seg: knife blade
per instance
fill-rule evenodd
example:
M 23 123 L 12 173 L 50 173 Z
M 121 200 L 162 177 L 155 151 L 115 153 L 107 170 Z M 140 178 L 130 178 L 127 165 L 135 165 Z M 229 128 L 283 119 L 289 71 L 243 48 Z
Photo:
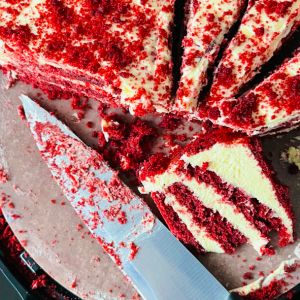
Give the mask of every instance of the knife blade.
M 45 110 L 27 96 L 21 95 L 20 97 L 29 126 L 38 147 L 54 178 L 77 213 L 86 225 L 92 234 L 121 269 L 130 279 L 135 287 L 144 299 L 201 300 L 226 299 L 231 295 L 216 279 L 169 231 L 152 213 L 146 204 L 126 186 L 121 182 L 116 171 L 111 169 L 98 152 L 88 147 L 65 125 L 54 116 Z

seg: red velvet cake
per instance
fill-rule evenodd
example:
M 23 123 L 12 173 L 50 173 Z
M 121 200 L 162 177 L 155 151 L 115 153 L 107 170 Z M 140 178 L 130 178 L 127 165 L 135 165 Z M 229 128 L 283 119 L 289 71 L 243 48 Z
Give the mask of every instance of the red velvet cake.
M 156 154 L 143 165 L 140 172 L 140 179 L 143 185 L 142 192 L 150 192 L 172 232 L 186 244 L 192 246 L 200 251 L 223 253 L 232 253 L 238 245 L 248 242 L 261 254 L 272 254 L 273 250 L 268 244 L 270 240 L 268 235 L 273 229 L 279 233 L 279 245 L 284 246 L 294 241 L 294 218 L 289 202 L 287 188 L 279 183 L 275 178 L 272 170 L 263 159 L 261 145 L 257 139 L 250 139 L 242 135 L 232 133 L 226 130 L 219 130 L 205 135 L 200 135 L 179 154 L 170 158 L 160 154 Z
M 0 66 L 14 77 L 39 87 L 45 90 L 59 91 L 60 95 L 64 93 L 85 96 L 104 101 L 112 105 L 122 106 L 130 109 L 132 113 L 139 114 L 150 111 L 166 111 L 170 100 L 170 91 L 172 83 L 171 76 L 172 68 L 170 43 L 171 35 L 171 26 L 173 18 L 174 0 L 148 0 L 138 1 L 116 0 L 107 1 L 79 0 L 28 0 L 26 1 L 0 1 Z
M 245 131 L 248 135 L 263 134 L 277 130 L 283 130 L 287 131 L 292 129 L 299 124 L 300 120 L 300 49 L 296 54 L 257 86 L 240 97 L 236 99 L 223 100 L 214 106 L 209 108 L 210 113 L 208 113 L 213 121 L 225 126 L 238 130 Z
M 260 0 L 249 2 L 249 7 L 242 20 L 241 24 L 237 33 L 231 41 L 228 46 L 217 69 L 210 94 L 210 98 L 217 101 L 221 99 L 235 96 L 243 85 L 253 78 L 253 76 L 259 72 L 261 66 L 271 58 L 276 50 L 281 46 L 286 37 L 292 33 L 297 27 L 300 21 L 300 0 Z
M 217 56 L 220 46 L 223 41 L 225 36 L 233 25 L 238 19 L 245 2 L 244 0 L 217 0 L 213 1 L 197 0 L 191 0 L 189 4 L 189 17 L 187 27 L 187 34 L 184 38 L 183 43 L 184 51 L 183 60 L 181 68 L 181 77 L 175 103 L 175 109 L 182 111 L 192 111 L 196 108 L 199 95 L 202 89 L 207 83 L 207 70 L 213 63 Z

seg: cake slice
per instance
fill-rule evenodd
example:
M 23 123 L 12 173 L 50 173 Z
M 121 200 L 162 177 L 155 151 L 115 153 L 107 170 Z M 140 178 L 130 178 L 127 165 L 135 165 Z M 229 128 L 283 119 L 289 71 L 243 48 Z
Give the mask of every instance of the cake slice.
M 150 193 L 166 222 L 173 233 L 185 243 L 201 251 L 223 253 L 232 253 L 237 246 L 246 242 L 252 245 L 259 254 L 271 254 L 273 250 L 268 246 L 270 230 L 276 230 L 279 234 L 279 245 L 284 246 L 294 241 L 294 219 L 288 197 L 288 191 L 286 187 L 277 182 L 271 169 L 263 159 L 261 145 L 257 139 L 253 139 L 221 129 L 206 135 L 201 135 L 184 149 L 181 153 L 171 158 L 167 157 L 162 154 L 156 154 L 143 166 L 140 172 L 140 179 L 143 185 L 142 191 Z
M 217 114 L 214 112 L 215 108 L 211 106 L 210 111 L 214 113 L 208 113 L 212 121 L 225 126 L 238 130 L 245 131 L 248 135 L 265 134 L 274 131 L 291 130 L 300 123 L 300 50 L 294 56 L 294 57 L 288 60 L 273 73 L 253 89 L 249 91 L 237 99 L 225 100 L 218 103 Z M 217 119 L 214 121 L 214 114 Z
M 257 74 L 261 66 L 269 60 L 287 37 L 296 29 L 300 21 L 300 0 L 257 0 L 247 11 L 243 18 L 239 29 L 236 35 L 230 42 L 216 71 L 210 94 L 210 99 L 216 101 L 221 99 L 235 96 L 245 84 Z
M 202 89 L 207 84 L 207 70 L 212 64 L 216 58 L 221 44 L 224 40 L 224 36 L 230 29 L 237 20 L 244 5 L 245 0 L 219 0 L 213 1 L 195 0 L 191 0 L 189 4 L 189 17 L 187 27 L 187 34 L 184 39 L 182 44 L 184 48 L 183 62 L 181 68 L 181 77 L 175 103 L 175 109 L 182 111 L 193 111 L 197 105 L 198 96 Z
M 132 113 L 141 114 L 151 111 L 164 111 L 168 110 L 172 82 L 171 78 L 172 68 L 170 43 L 173 14 L 174 0 L 165 1 L 161 0 L 138 1 L 118 0 L 103 1 L 81 0 L 46 0 L 6 1 L 0 0 L 0 65 L 4 71 L 9 72 L 20 79 L 46 90 L 54 90 L 63 91 L 67 93 L 90 97 L 115 105 L 129 108 Z

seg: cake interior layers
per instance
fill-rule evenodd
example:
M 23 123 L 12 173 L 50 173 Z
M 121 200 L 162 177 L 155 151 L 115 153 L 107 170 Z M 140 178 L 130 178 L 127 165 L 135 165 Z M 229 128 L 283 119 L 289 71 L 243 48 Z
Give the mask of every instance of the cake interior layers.
M 280 0 L 276 1 L 270 0 L 259 0 L 254 2 L 250 0 L 250 5 L 242 20 L 241 24 L 237 33 L 229 44 L 222 58 L 215 75 L 211 89 L 210 96 L 212 100 L 218 101 L 223 98 L 233 97 L 239 92 L 241 88 L 259 72 L 261 66 L 268 61 L 291 33 L 299 26 L 300 18 L 300 0 Z
M 279 245 L 283 246 L 294 241 L 294 229 L 293 216 L 289 202 L 287 188 L 275 181 L 273 173 L 262 157 L 262 150 L 258 141 L 228 132 L 218 131 L 205 136 L 199 136 L 195 141 L 188 145 L 180 155 L 172 158 L 165 157 L 161 154 L 157 154 L 145 163 L 140 173 L 140 177 L 144 192 L 151 192 L 153 198 L 170 228 L 177 237 L 187 244 L 193 245 L 198 244 L 202 251 L 213 252 L 224 252 L 231 253 L 240 244 L 247 242 L 253 246 L 260 254 L 271 253 L 272 249 L 268 246 L 269 240 L 268 234 L 274 229 L 279 233 Z
M 294 57 L 285 62 L 282 66 L 253 89 L 237 99 L 225 100 L 221 101 L 218 106 L 217 113 L 215 122 L 237 130 L 242 130 L 251 135 L 268 133 L 278 129 L 285 130 L 290 130 L 300 122 L 300 49 L 296 52 Z M 214 118 L 213 114 L 207 113 L 213 117 Z M 209 109 L 213 111 L 215 107 Z
M 47 67 L 51 68 L 50 75 L 58 77 L 62 76 L 65 81 L 77 87 L 77 94 L 81 94 L 81 85 L 85 85 L 92 89 L 97 99 L 107 95 L 115 98 L 115 102 L 130 109 L 134 113 L 141 113 L 145 111 L 166 111 L 170 100 L 170 91 L 172 83 L 171 76 L 172 67 L 170 43 L 174 4 L 174 0 L 164 1 L 159 0 L 137 1 L 120 1 L 64 0 L 60 1 L 42 0 L 30 1 L 0 1 L 0 66 L 9 71 L 13 66 L 16 72 L 22 74 L 24 70 L 22 63 L 27 62 L 40 68 Z M 96 85 L 89 86 L 90 82 Z M 64 90 L 69 90 L 67 85 Z
M 232 26 L 238 19 L 245 2 L 244 0 L 219 0 L 208 2 L 204 0 L 191 0 L 189 4 L 189 17 L 187 27 L 187 34 L 184 38 L 183 43 L 184 51 L 183 60 L 181 68 L 181 77 L 175 103 L 175 110 L 192 111 L 196 108 L 199 95 L 202 89 L 207 83 L 207 69 L 212 65 L 215 60 L 224 37 L 228 32 Z

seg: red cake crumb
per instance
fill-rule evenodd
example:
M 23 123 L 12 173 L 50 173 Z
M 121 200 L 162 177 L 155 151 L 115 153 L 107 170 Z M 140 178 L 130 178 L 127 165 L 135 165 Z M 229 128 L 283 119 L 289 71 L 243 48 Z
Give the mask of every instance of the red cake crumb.
M 94 127 L 94 123 L 90 121 L 89 120 L 86 124 L 87 128 L 93 128 Z
M 7 173 L 4 169 L 0 167 L 0 185 L 1 183 L 3 184 L 7 182 L 9 178 Z
M 243 279 L 248 280 L 252 280 L 253 278 L 253 273 L 251 272 L 245 272 L 243 275 Z
M 114 259 L 115 263 L 119 266 L 123 265 L 122 264 L 121 260 L 118 254 L 116 254 L 115 247 L 113 242 L 109 243 L 104 242 L 104 240 L 97 238 L 98 241 L 106 252 Z
M 162 119 L 162 120 L 159 125 L 162 128 L 170 130 L 174 130 L 176 129 L 183 124 L 183 118 L 180 117 L 176 115 L 172 114 L 165 114 Z
M 253 271 L 254 269 L 255 271 L 256 266 L 254 265 L 249 265 L 249 270 Z
M 22 119 L 20 120 L 25 120 L 26 118 L 23 106 L 21 105 L 19 105 L 17 109 L 19 117 Z
M 139 250 L 139 247 L 135 245 L 137 244 L 132 243 L 130 245 L 130 252 L 129 259 L 132 260 L 135 258 Z
M 136 173 L 142 163 L 149 158 L 154 143 L 158 136 L 157 130 L 148 122 L 135 118 L 130 121 L 127 120 L 124 116 L 107 113 L 105 107 L 100 106 L 99 111 L 101 118 L 105 120 L 104 127 L 105 134 L 109 137 L 108 141 L 105 140 L 105 136 L 101 131 L 98 135 L 98 141 L 99 149 L 103 156 L 114 168 L 122 170 L 127 178 L 137 178 Z
M 123 210 L 120 214 L 120 216 L 118 218 L 118 222 L 121 224 L 126 224 L 127 223 L 127 219 L 126 214 Z
M 283 280 L 273 280 L 269 285 L 258 290 L 252 292 L 244 297 L 245 300 L 272 300 L 279 296 L 282 292 L 282 288 L 286 286 L 286 282 Z
M 38 276 L 37 279 L 33 280 L 31 286 L 31 288 L 32 290 L 37 289 L 43 287 L 44 287 L 48 284 L 47 283 L 46 275 L 40 275 L 42 276 Z
M 53 204 L 56 204 L 58 202 L 54 199 L 52 199 L 49 201 Z
M 8 206 L 10 209 L 14 209 L 15 207 L 14 203 L 13 202 L 9 202 L 8 205 Z
M 117 220 L 120 224 L 125 224 L 127 223 L 127 219 L 126 214 L 124 211 L 121 211 L 122 206 L 120 205 L 122 204 L 115 204 L 117 205 L 113 205 L 108 209 L 104 210 L 104 212 L 103 212 L 105 216 L 108 220 L 113 221 Z
M 20 243 L 23 247 L 26 247 L 28 245 L 28 241 L 26 240 L 21 240 Z
M 21 216 L 17 214 L 13 214 L 10 216 L 14 219 L 18 219 L 22 217 Z
M 77 230 L 79 231 L 83 229 L 85 227 L 81 224 L 77 224 Z
M 76 278 L 72 281 L 71 285 L 71 289 L 72 287 L 73 289 L 77 287 L 77 279 Z

